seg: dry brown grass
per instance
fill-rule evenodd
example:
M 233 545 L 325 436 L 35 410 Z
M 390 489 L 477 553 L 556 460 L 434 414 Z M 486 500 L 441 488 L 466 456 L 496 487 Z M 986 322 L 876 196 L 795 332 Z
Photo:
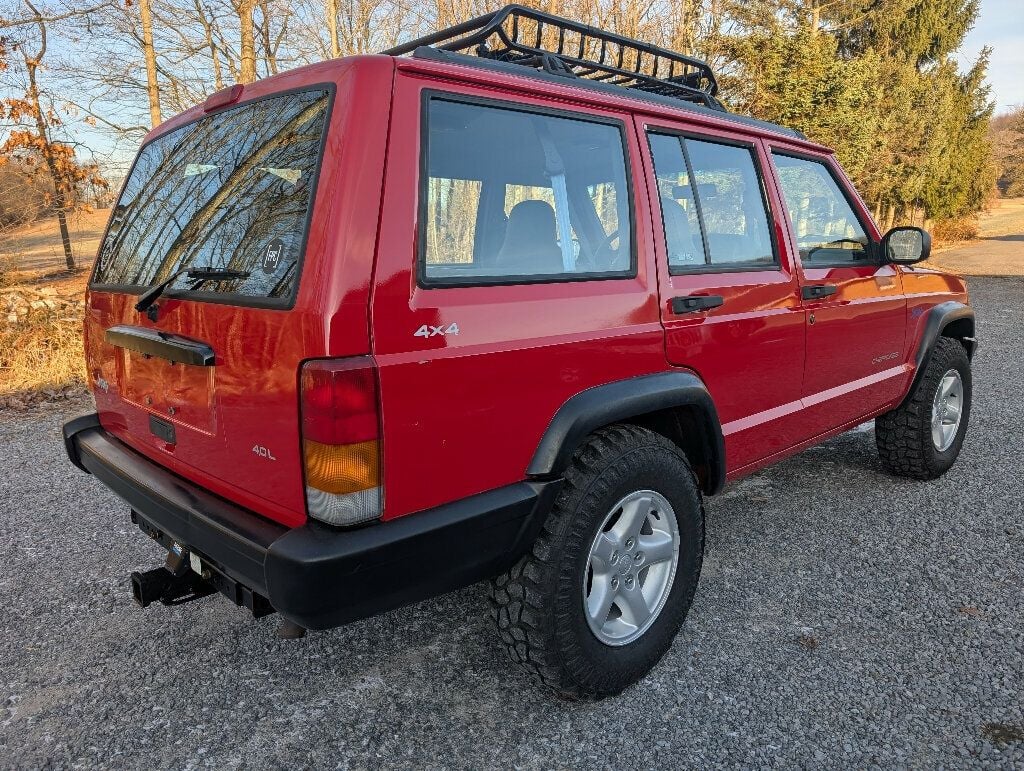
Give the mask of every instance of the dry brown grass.
M 78 288 L 82 277 L 73 276 L 60 282 L 37 279 L 0 289 L 0 364 L 0 406 L 36 401 L 39 396 L 53 398 L 69 393 L 78 393 L 85 381 L 85 373 L 82 338 L 82 295 Z
M 58 319 L 46 313 L 16 328 L 8 327 L 0 331 L 0 395 L 35 389 L 48 389 L 55 390 L 84 383 L 85 377 L 81 325 L 81 320 Z
M 85 378 L 82 338 L 83 299 L 86 271 L 52 270 L 63 267 L 59 236 L 55 221 L 42 220 L 31 225 L 4 232 L 0 238 L 0 407 L 16 407 L 81 391 Z M 72 222 L 75 249 L 78 254 L 95 248 L 91 240 L 97 239 L 108 212 L 82 212 Z
M 11 286 L 15 280 L 15 274 L 13 262 L 7 255 L 0 253 L 0 290 Z
M 977 219 L 972 217 L 947 220 L 940 220 L 935 223 L 932 234 L 935 241 L 939 244 L 957 243 L 976 239 L 980 231 Z

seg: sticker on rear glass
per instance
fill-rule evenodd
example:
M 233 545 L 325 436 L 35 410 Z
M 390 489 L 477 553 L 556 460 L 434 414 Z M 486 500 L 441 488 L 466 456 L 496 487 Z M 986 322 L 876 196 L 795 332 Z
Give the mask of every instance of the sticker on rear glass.
M 262 261 L 262 269 L 265 274 L 273 274 L 277 269 L 283 256 L 284 248 L 284 242 L 280 239 L 274 238 L 268 245 Z

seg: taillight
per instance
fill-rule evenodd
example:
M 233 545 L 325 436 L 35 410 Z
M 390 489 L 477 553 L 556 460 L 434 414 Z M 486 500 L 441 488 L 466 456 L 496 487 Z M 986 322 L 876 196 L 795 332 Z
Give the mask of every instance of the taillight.
M 347 359 L 311 361 L 303 366 L 301 377 L 302 439 L 305 470 L 307 511 L 311 517 L 335 525 L 352 525 L 378 518 L 382 510 L 379 423 L 376 367 L 371 357 L 355 357 Z

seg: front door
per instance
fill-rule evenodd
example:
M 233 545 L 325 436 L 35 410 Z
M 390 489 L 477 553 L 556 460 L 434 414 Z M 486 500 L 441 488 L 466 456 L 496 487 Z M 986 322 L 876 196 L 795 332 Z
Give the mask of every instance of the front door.
M 906 329 L 906 300 L 898 272 L 891 265 L 881 263 L 870 243 L 879 239 L 866 212 L 849 190 L 849 183 L 831 157 L 792 153 L 779 147 L 772 147 L 772 156 L 782 197 L 789 215 L 789 236 L 800 257 L 802 269 L 802 297 L 807 318 L 807 352 L 803 380 L 804 421 L 811 432 L 816 435 L 875 413 L 899 397 L 908 370 L 903 357 Z
M 652 126 L 640 121 L 639 128 L 645 132 L 654 175 L 648 175 L 648 190 L 654 212 L 662 320 L 666 333 L 666 355 L 672 364 L 694 370 L 706 384 L 720 413 L 730 474 L 788 448 L 802 439 L 787 417 L 799 410 L 804 354 L 805 322 L 794 267 L 782 239 L 781 208 L 772 187 L 765 184 L 766 155 L 760 141 L 730 132 L 702 130 L 700 134 L 666 124 Z

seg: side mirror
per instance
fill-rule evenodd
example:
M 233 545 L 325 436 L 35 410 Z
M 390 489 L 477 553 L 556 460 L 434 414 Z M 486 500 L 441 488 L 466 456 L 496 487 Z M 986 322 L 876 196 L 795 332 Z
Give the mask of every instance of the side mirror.
M 898 264 L 914 264 L 927 259 L 930 255 L 931 243 L 931 236 L 920 227 L 900 226 L 891 229 L 883 238 L 881 242 L 881 248 L 883 257 L 886 262 Z

